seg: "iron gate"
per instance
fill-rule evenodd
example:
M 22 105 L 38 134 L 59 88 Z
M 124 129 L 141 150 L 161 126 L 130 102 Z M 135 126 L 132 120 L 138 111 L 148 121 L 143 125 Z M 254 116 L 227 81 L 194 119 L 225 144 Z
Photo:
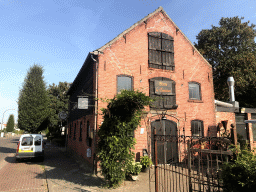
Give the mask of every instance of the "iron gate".
M 154 178 L 150 176 L 151 181 L 155 182 L 155 191 L 157 192 L 161 191 L 168 192 L 170 191 L 175 192 L 180 191 L 184 192 L 201 191 L 212 192 L 219 191 L 223 191 L 223 184 L 221 178 L 221 167 L 223 163 L 228 161 L 231 157 L 232 153 L 228 148 L 230 141 L 228 138 L 197 137 L 170 135 L 162 135 L 156 134 L 156 130 L 155 128 L 152 140 L 154 144 L 153 150 L 154 150 L 153 156 L 154 164 Z M 160 160 L 164 158 L 158 156 L 158 142 L 177 143 L 177 157 L 177 161 L 168 162 Z M 169 150 L 164 150 L 160 155 L 169 156 L 165 154 Z M 168 146 L 176 146 L 176 145 L 165 145 Z

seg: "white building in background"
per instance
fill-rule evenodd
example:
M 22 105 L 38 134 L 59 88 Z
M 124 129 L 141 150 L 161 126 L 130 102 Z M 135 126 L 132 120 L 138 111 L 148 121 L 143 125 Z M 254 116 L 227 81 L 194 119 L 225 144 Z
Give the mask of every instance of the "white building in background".
M 0 122 L 0 130 L 4 130 L 2 129 L 6 128 L 7 124 L 1 124 Z

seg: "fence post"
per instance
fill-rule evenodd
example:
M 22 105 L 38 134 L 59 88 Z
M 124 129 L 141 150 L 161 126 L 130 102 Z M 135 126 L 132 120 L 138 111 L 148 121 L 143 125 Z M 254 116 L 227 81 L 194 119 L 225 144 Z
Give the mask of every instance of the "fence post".
M 189 179 L 188 177 L 189 185 L 189 192 L 192 192 L 192 188 L 191 175 L 191 153 L 190 146 L 191 148 L 189 141 L 188 142 L 188 171 Z
M 155 162 L 155 192 L 158 192 L 158 171 L 157 156 L 157 145 L 156 132 L 156 128 L 154 128 L 154 148 Z

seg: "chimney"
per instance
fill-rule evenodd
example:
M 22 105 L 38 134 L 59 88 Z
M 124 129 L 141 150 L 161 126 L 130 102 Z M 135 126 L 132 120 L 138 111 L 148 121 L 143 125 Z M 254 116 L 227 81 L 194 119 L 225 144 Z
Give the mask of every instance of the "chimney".
M 227 82 L 227 83 L 229 87 L 229 93 L 230 99 L 229 103 L 233 104 L 233 107 L 239 107 L 239 102 L 235 101 L 234 87 L 234 83 L 235 83 L 234 79 L 231 75 L 231 77 L 228 77 Z
M 229 90 L 230 102 L 234 102 L 235 101 L 234 88 L 234 84 L 235 82 L 233 77 L 228 77 L 227 81 L 229 88 Z

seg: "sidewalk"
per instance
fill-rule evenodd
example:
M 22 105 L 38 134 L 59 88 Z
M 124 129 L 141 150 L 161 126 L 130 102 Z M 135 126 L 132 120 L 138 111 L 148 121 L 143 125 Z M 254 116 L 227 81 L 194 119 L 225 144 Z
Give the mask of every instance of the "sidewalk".
M 1 169 L 0 172 L 0 192 L 10 191 L 29 192 L 48 192 L 47 188 L 45 174 L 42 166 L 38 165 L 38 163 L 36 162 L 24 162 L 16 163 L 15 161 L 15 157 L 13 156 L 9 156 L 5 158 L 7 162 Z
M 45 150 L 45 159 L 44 163 L 45 167 L 45 171 L 49 192 L 58 192 L 62 191 L 67 192 L 79 191 L 84 192 L 92 192 L 96 191 L 109 192 L 131 192 L 129 191 L 138 192 L 136 191 L 145 192 L 149 191 L 149 173 L 140 173 L 138 181 L 125 181 L 122 186 L 117 189 L 107 189 L 102 187 L 104 183 L 103 179 L 97 176 L 91 175 L 91 167 L 84 162 L 79 161 L 73 157 L 68 156 L 64 148 L 58 147 L 52 144 L 47 143 Z M 151 186 L 151 191 L 155 191 L 153 189 L 153 182 Z

